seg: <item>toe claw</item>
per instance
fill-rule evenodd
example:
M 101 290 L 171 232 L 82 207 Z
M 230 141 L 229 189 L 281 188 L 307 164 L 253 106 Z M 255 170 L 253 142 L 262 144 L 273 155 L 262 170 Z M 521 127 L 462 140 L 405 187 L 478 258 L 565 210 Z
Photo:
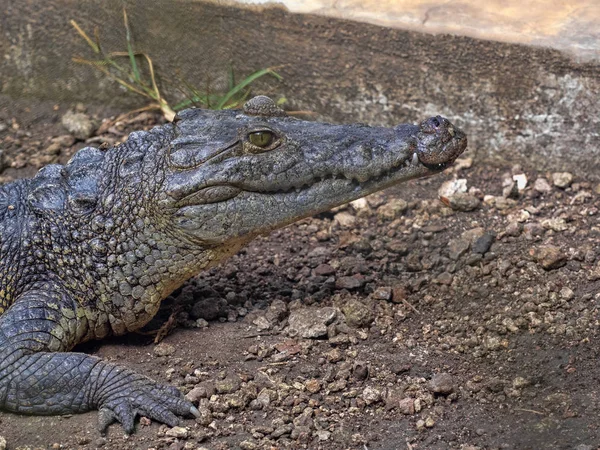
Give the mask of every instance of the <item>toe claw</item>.
M 199 418 L 201 415 L 199 411 L 195 406 L 191 406 L 189 411 L 194 417 Z

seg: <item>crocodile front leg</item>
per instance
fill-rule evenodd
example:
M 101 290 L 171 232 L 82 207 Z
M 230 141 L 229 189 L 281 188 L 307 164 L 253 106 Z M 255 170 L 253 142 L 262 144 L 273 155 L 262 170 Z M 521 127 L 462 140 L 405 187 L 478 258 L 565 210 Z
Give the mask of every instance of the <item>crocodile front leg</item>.
M 128 434 L 134 432 L 135 415 L 144 415 L 173 427 L 179 423 L 178 415 L 199 415 L 198 411 L 176 388 L 162 384 L 122 367 L 82 353 L 67 352 L 76 344 L 76 332 L 82 325 L 77 319 L 75 302 L 66 294 L 41 289 L 25 292 L 0 318 L 0 409 L 27 414 L 49 415 L 78 413 L 99 408 L 99 426 L 102 432 L 114 421 L 120 421 Z

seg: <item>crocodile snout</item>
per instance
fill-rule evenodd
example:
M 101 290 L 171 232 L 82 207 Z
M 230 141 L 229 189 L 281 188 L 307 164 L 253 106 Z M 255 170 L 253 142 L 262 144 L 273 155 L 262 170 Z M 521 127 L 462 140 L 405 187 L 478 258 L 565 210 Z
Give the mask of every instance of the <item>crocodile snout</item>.
M 465 133 L 453 125 L 445 118 L 441 116 L 435 116 L 427 119 L 420 123 L 417 135 L 417 154 L 420 162 L 429 168 L 438 169 L 442 169 L 452 163 L 460 154 L 464 152 L 467 146 L 467 139 Z

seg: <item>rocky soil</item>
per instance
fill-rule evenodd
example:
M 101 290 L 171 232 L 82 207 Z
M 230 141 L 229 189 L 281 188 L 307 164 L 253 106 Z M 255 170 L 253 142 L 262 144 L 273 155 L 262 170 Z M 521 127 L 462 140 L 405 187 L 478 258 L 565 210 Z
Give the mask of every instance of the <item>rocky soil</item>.
M 116 424 L 103 437 L 96 430 L 96 412 L 66 417 L 28 417 L 0 413 L 0 449 L 244 449 L 405 449 L 409 450 L 542 449 L 597 450 L 600 444 L 599 305 L 600 301 L 600 185 L 580 174 L 538 172 L 509 164 L 492 167 L 467 154 L 454 167 L 433 178 L 412 182 L 304 221 L 257 240 L 221 266 L 196 277 L 166 300 L 160 314 L 142 333 L 87 345 L 79 349 L 124 364 L 154 378 L 177 385 L 198 407 L 202 416 L 172 429 L 141 417 L 135 435 L 126 437 Z M 81 146 L 119 143 L 133 129 L 147 128 L 161 119 L 149 112 L 120 120 L 100 119 L 111 112 L 76 107 L 70 115 L 62 106 L 36 104 L 34 116 L 26 103 L 0 107 L 0 182 L 31 175 L 43 164 L 66 161 Z M 154 345 L 154 330 L 165 337 Z

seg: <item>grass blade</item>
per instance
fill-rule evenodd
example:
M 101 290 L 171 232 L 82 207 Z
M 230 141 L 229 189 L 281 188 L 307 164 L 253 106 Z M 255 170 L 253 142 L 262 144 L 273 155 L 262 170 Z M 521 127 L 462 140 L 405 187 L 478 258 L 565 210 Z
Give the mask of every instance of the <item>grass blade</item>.
M 125 8 L 123 8 L 124 23 L 126 32 L 127 50 L 132 70 L 133 77 L 135 82 L 139 82 L 141 78 L 139 70 L 136 62 L 135 55 L 132 42 L 131 33 L 128 21 L 127 13 Z
M 216 106 L 215 109 L 222 109 L 237 93 L 241 91 L 257 79 L 266 75 L 271 75 L 278 79 L 278 80 L 282 80 L 282 77 L 278 74 L 271 68 L 267 68 L 255 72 L 243 80 L 223 96 L 220 101 Z
M 73 26 L 80 35 L 88 44 L 97 55 L 101 52 L 99 45 L 96 44 L 83 30 L 77 23 L 75 20 L 70 20 L 71 25 Z

